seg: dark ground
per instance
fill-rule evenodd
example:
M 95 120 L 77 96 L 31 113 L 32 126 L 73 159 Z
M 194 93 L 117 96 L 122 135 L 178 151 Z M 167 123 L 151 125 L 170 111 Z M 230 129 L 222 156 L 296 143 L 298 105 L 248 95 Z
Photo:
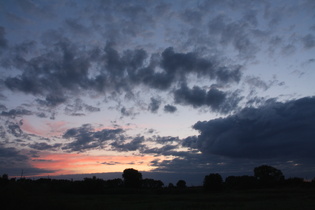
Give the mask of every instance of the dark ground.
M 189 191 L 161 193 L 155 192 L 114 193 L 90 195 L 86 194 L 60 194 L 55 193 L 31 194 L 21 191 L 20 192 L 14 191 L 14 193 L 1 196 L 2 209 L 52 209 L 56 210 L 67 209 L 74 209 L 78 210 L 85 209 L 94 210 L 105 209 L 154 209 L 165 210 L 169 209 L 173 210 L 184 209 L 231 209 L 235 210 L 240 209 L 244 210 L 249 209 L 259 209 L 263 210 L 278 209 L 294 210 L 299 209 L 307 210 L 310 209 L 315 210 L 315 188 L 307 189 L 292 188 L 288 189 L 267 189 L 245 190 L 222 192 L 205 193 L 197 190 L 193 191 Z

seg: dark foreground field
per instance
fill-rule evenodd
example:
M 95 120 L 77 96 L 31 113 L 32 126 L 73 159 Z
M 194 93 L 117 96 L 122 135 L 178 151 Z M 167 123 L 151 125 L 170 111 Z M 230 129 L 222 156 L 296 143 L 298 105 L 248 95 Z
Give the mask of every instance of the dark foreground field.
M 3 209 L 74 209 L 78 210 L 85 209 L 93 210 L 104 209 L 156 209 L 163 210 L 170 209 L 174 210 L 181 209 L 245 209 L 251 209 L 290 209 L 294 210 L 299 209 L 315 209 L 315 189 L 261 189 L 259 190 L 236 191 L 216 193 L 190 192 L 166 193 L 161 194 L 157 193 L 134 193 L 112 194 L 90 195 L 62 194 L 34 194 L 30 195 L 22 193 L 16 195 L 4 196 L 6 197 L 2 204 Z

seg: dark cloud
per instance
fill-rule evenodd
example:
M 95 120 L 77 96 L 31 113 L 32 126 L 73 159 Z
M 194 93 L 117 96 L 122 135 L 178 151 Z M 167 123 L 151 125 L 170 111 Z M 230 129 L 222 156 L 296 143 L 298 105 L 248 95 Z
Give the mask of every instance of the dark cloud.
M 123 143 L 116 141 L 110 144 L 115 150 L 120 151 L 134 151 L 143 149 L 146 146 L 143 144 L 145 140 L 146 139 L 142 136 L 138 136 L 134 138 L 128 143 Z
M 0 110 L 2 111 L 6 111 L 7 109 L 5 105 L 1 104 L 0 105 Z
M 296 50 L 296 46 L 292 44 L 288 44 L 286 45 L 283 47 L 282 47 L 281 51 L 284 55 L 288 56 L 293 54 Z
M 54 48 L 47 49 L 47 52 L 31 59 L 23 66 L 22 74 L 15 77 L 10 77 L 5 80 L 5 85 L 10 89 L 14 91 L 20 91 L 32 94 L 45 96 L 45 100 L 38 100 L 42 105 L 51 106 L 55 106 L 65 101 L 64 90 L 72 90 L 72 93 L 79 88 L 83 88 L 86 87 L 87 74 L 89 63 L 89 58 L 78 51 L 77 46 L 71 44 L 70 40 L 61 40 L 57 43 L 56 43 Z M 15 62 L 11 65 L 19 66 L 19 63 Z
M 151 101 L 149 105 L 148 110 L 150 110 L 150 112 L 155 113 L 157 112 L 160 106 L 161 102 L 160 100 L 155 98 L 152 98 L 150 99 Z
M 17 2 L 22 11 L 23 11 L 29 15 L 32 16 L 36 15 L 36 18 L 51 18 L 53 15 L 49 7 L 41 7 L 40 5 L 36 4 L 33 2 L 29 0 L 18 0 Z
M 168 156 L 173 155 L 177 155 L 177 152 L 175 151 L 173 151 L 179 147 L 175 145 L 166 145 L 164 146 L 163 146 L 159 148 L 158 147 L 152 148 L 145 148 L 147 149 L 140 151 L 145 154 L 164 155 Z
M 43 112 L 39 113 L 38 113 L 35 115 L 41 118 L 47 118 L 46 114 Z
M 103 162 L 100 164 L 109 165 L 114 165 L 121 164 L 119 162 L 111 161 L 109 162 Z
M 134 117 L 138 114 L 133 107 L 129 108 L 123 107 L 120 109 L 120 112 L 123 118 L 124 117 L 129 117 L 133 118 Z
M 199 77 L 203 77 L 225 84 L 239 82 L 242 74 L 239 66 L 227 66 L 221 63 L 215 58 L 205 58 L 194 52 L 182 53 L 175 52 L 173 48 L 167 48 L 160 54 L 148 54 L 144 49 L 130 50 L 126 50 L 121 53 L 114 49 L 112 44 L 108 42 L 103 51 L 96 48 L 88 50 L 81 48 L 75 43 L 58 34 L 47 47 L 46 51 L 36 57 L 33 57 L 26 62 L 25 59 L 16 60 L 17 56 L 11 58 L 11 66 L 20 70 L 22 74 L 4 79 L 4 83 L 6 87 L 13 91 L 20 91 L 28 94 L 32 94 L 38 97 L 37 102 L 40 106 L 44 106 L 53 108 L 61 104 L 68 103 L 74 97 L 80 97 L 84 93 L 92 93 L 95 95 L 107 93 L 111 95 L 120 95 L 125 92 L 128 95 L 135 95 L 131 92 L 137 87 L 141 85 L 154 89 L 171 91 L 171 86 L 184 82 L 191 75 L 196 75 Z M 66 107 L 73 112 L 68 114 L 76 113 L 84 107 L 85 111 L 92 112 L 100 111 L 99 108 L 81 103 Z M 149 110 L 156 113 L 160 104 L 160 99 L 152 98 Z M 215 94 L 217 98 L 220 92 L 215 90 L 211 90 L 207 95 Z M 15 51 L 23 52 L 22 48 L 27 51 L 28 47 L 21 47 Z M 122 109 L 122 114 L 126 116 L 127 110 Z
M 65 96 L 56 94 L 49 94 L 45 99 L 45 100 L 38 99 L 36 100 L 41 106 L 54 107 L 65 102 L 67 101 L 65 100 L 67 100 Z
M 7 139 L 6 138 L 6 130 L 4 126 L 0 126 L 0 136 L 2 139 L 3 140 Z
M 52 170 L 38 169 L 33 167 L 29 164 L 29 160 L 28 156 L 25 155 L 20 153 L 16 148 L 10 147 L 4 147 L 4 145 L 0 144 L 0 174 L 7 174 L 10 176 L 20 176 L 22 171 L 23 171 L 23 175 L 27 176 L 28 175 L 37 175 L 43 173 L 50 173 L 55 172 Z
M 63 145 L 59 143 L 58 143 L 51 145 L 48 144 L 44 142 L 36 142 L 34 143 L 29 145 L 30 148 L 38 150 L 42 150 L 55 151 Z
M 75 116 L 81 116 L 85 114 L 81 113 L 79 113 L 84 111 L 89 112 L 99 112 L 100 110 L 100 108 L 96 107 L 86 104 L 80 99 L 76 99 L 73 104 L 69 103 L 65 108 L 65 112 L 70 115 Z
M 265 90 L 266 90 L 270 87 L 265 81 L 264 82 L 261 78 L 252 76 L 248 76 L 245 78 L 245 82 L 252 88 L 259 88 Z
M 6 38 L 5 37 L 5 28 L 1 26 L 0 27 L 0 49 L 2 48 L 6 48 L 8 46 L 8 42 Z
M 211 89 L 207 91 L 198 86 L 194 86 L 191 90 L 186 84 L 182 84 L 180 89 L 175 90 L 174 95 L 174 99 L 175 103 L 186 105 L 190 105 L 194 107 L 194 108 L 198 108 L 204 106 L 208 106 L 214 111 L 222 112 L 223 113 L 227 113 L 236 108 L 238 103 L 241 98 L 239 97 L 237 92 L 232 93 L 232 94 L 221 91 L 215 87 L 209 88 Z
M 174 52 L 174 49 L 170 47 L 164 50 L 162 54 L 161 66 L 167 73 L 168 77 L 173 78 L 181 79 L 182 82 L 185 81 L 185 75 L 193 73 L 199 76 L 208 76 L 209 79 L 214 79 L 225 82 L 227 81 L 232 82 L 239 82 L 241 76 L 240 67 L 232 67 L 229 69 L 226 67 L 218 65 L 217 61 L 213 59 L 206 59 L 201 57 L 197 54 L 193 52 L 185 53 L 180 53 Z
M 200 24 L 200 21 L 201 23 L 203 17 L 201 13 L 199 11 L 191 9 L 186 9 L 181 15 L 182 20 L 188 23 L 193 24 Z
M 154 142 L 161 144 L 175 143 L 179 142 L 179 138 L 178 137 L 166 136 L 154 136 L 153 139 Z
M 67 19 L 65 20 L 66 28 L 70 29 L 71 32 L 77 36 L 78 34 L 82 34 L 87 35 L 89 32 L 90 31 L 88 27 L 84 26 L 79 20 L 73 19 Z
M 104 129 L 100 131 L 94 131 L 93 127 L 89 124 L 85 124 L 78 128 L 72 128 L 68 130 L 64 133 L 63 138 L 68 139 L 73 139 L 73 141 L 64 145 L 61 149 L 72 151 L 82 152 L 86 150 L 93 149 L 99 149 L 103 148 L 105 142 L 110 140 L 117 141 L 124 139 L 122 135 L 124 131 L 125 130 L 119 129 L 121 128 L 113 129 Z
M 10 147 L 8 148 L 2 146 L 4 145 L 0 145 L 0 157 L 3 158 L 13 158 L 15 160 L 19 161 L 25 159 L 27 159 L 27 157 L 23 155 L 20 154 L 19 151 L 18 151 L 14 148 Z
M 222 104 L 226 97 L 225 93 L 217 89 L 213 89 L 211 88 L 208 92 L 198 86 L 194 86 L 191 90 L 185 83 L 181 87 L 174 92 L 174 96 L 175 102 L 180 104 L 191 105 L 194 107 L 200 107 L 206 105 L 210 106 L 216 109 L 218 108 L 220 104 Z
M 173 113 L 177 111 L 177 110 L 176 106 L 170 105 L 168 104 L 164 106 L 164 111 L 168 113 Z
M 22 130 L 20 127 L 21 124 L 20 123 L 8 122 L 6 124 L 7 128 L 7 132 L 11 134 L 15 137 L 21 137 L 23 135 L 23 131 Z
M 237 21 L 233 21 L 229 19 L 223 15 L 219 15 L 210 21 L 208 25 L 209 29 L 209 34 L 219 37 L 220 44 L 225 45 L 231 44 L 242 56 L 249 57 L 254 57 L 258 49 L 255 43 L 254 43 L 250 34 L 250 30 L 251 24 L 247 24 L 242 22 Z M 251 17 L 251 20 L 254 21 L 253 17 Z
M 34 114 L 30 111 L 25 109 L 19 108 L 21 109 L 12 109 L 8 111 L 2 111 L 0 115 L 3 116 L 13 118 L 20 117 L 26 115 L 30 115 Z
M 85 106 L 84 106 L 86 111 L 91 112 L 98 112 L 102 110 L 100 108 L 85 104 Z
M 229 157 L 252 158 L 256 159 L 281 157 L 285 157 L 289 159 L 309 158 L 314 159 L 314 154 L 313 149 L 315 145 L 314 139 L 315 135 L 313 128 L 315 124 L 315 114 L 314 109 L 315 101 L 314 97 L 308 98 L 308 97 L 281 103 L 282 102 L 269 101 L 263 106 L 256 108 L 245 108 L 238 113 L 224 118 L 220 118 L 208 121 L 198 122 L 192 127 L 200 132 L 199 137 L 192 137 L 183 142 L 187 146 L 191 146 L 200 150 L 204 153 L 215 154 Z
M 303 42 L 305 48 L 308 49 L 315 47 L 315 36 L 311 34 L 309 34 L 307 35 L 302 38 L 302 42 Z

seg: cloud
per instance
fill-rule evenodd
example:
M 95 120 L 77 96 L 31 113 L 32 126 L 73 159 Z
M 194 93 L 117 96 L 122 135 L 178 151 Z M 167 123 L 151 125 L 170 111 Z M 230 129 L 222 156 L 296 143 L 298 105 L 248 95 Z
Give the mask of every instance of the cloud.
M 0 27 L 0 49 L 2 48 L 6 48 L 8 45 L 8 41 L 5 37 L 5 28 L 1 26 Z
M 61 104 L 69 104 L 66 110 L 71 112 L 70 115 L 75 114 L 83 109 L 88 112 L 97 112 L 101 109 L 83 103 L 79 97 L 83 94 L 91 93 L 94 95 L 102 94 L 119 95 L 126 93 L 132 96 L 136 87 L 142 86 L 146 86 L 152 89 L 159 90 L 172 91 L 171 87 L 187 81 L 187 78 L 193 75 L 222 83 L 226 85 L 230 83 L 238 83 L 242 75 L 240 66 L 227 66 L 219 61 L 215 58 L 208 58 L 202 56 L 196 52 L 178 53 L 172 48 L 167 48 L 161 53 L 154 53 L 150 54 L 142 49 L 130 50 L 126 50 L 120 53 L 113 48 L 113 44 L 107 43 L 103 51 L 96 48 L 86 49 L 80 48 L 80 46 L 66 38 L 57 36 L 56 40 L 51 42 L 44 51 L 43 53 L 33 57 L 26 62 L 25 59 L 16 60 L 14 56 L 8 59 L 11 66 L 20 70 L 21 74 L 5 78 L 4 83 L 7 88 L 13 91 L 18 91 L 33 95 L 37 97 L 36 102 L 41 106 L 52 108 L 59 106 Z M 215 104 L 223 100 L 225 94 L 218 90 L 213 89 L 208 92 L 207 104 L 211 103 L 212 109 L 216 111 Z M 159 109 L 161 99 L 152 98 L 149 106 L 149 110 L 154 113 Z M 70 105 L 71 98 L 78 98 L 74 105 Z M 122 114 L 126 116 L 127 112 L 122 109 Z M 14 50 L 21 52 L 20 46 Z M 192 103 L 195 107 L 200 105 Z M 213 99 L 213 103 L 208 101 Z M 49 47 L 53 44 L 54 47 Z
M 33 1 L 25 0 L 18 0 L 17 2 L 22 11 L 26 12 L 27 13 L 32 16 L 35 15 L 36 15 L 37 18 L 49 18 L 53 16 L 53 15 L 49 9 L 49 7 L 46 7 L 42 8 L 38 5 L 32 2 Z
M 20 127 L 21 123 L 7 122 L 6 124 L 7 128 L 7 132 L 11 134 L 15 137 L 21 137 L 23 134 L 23 132 Z
M 85 26 L 81 23 L 80 22 L 79 20 L 73 19 L 67 19 L 65 20 L 66 28 L 69 29 L 73 34 L 77 35 L 76 36 L 81 34 L 86 35 L 88 35 L 88 33 L 90 30 L 89 28 Z
M 183 145 L 197 148 L 205 154 L 213 154 L 231 157 L 260 159 L 267 158 L 276 158 L 274 157 L 293 159 L 308 158 L 315 159 L 313 149 L 315 145 L 314 139 L 315 135 L 313 128 L 315 124 L 315 112 L 313 108 L 315 104 L 315 97 L 306 97 L 286 102 L 277 102 L 273 100 L 266 102 L 263 106 L 256 108 L 245 108 L 236 114 L 224 118 L 220 118 L 208 121 L 198 122 L 192 127 L 201 133 L 196 137 L 186 138 Z
M 166 136 L 153 136 L 153 139 L 152 140 L 157 143 L 162 144 L 175 143 L 179 142 L 179 138 L 178 137 Z
M 122 164 L 120 162 L 112 161 L 108 162 L 104 162 L 100 164 L 109 165 L 113 165 Z
M 190 105 L 194 107 L 194 108 L 198 108 L 203 106 L 207 106 L 211 108 L 211 110 L 224 113 L 227 113 L 236 108 L 238 103 L 241 98 L 239 97 L 237 92 L 232 93 L 234 94 L 229 94 L 225 92 L 221 91 L 215 87 L 211 87 L 208 91 L 199 87 L 200 86 L 195 86 L 190 89 L 186 84 L 182 84 L 180 88 L 174 91 L 174 99 L 175 103 L 185 105 Z
M 305 48 L 308 49 L 315 47 L 315 36 L 311 34 L 309 34 L 305 36 L 302 38 L 302 43 L 303 43 Z
M 168 104 L 164 106 L 164 111 L 168 113 L 173 113 L 177 111 L 177 110 L 176 106 L 170 105 Z
M 69 102 L 65 108 L 65 112 L 70 115 L 75 116 L 81 116 L 85 114 L 81 113 L 81 112 L 85 111 L 86 112 L 99 112 L 101 109 L 97 107 L 92 106 L 85 103 L 80 98 L 76 98 L 78 99 L 75 99 L 73 104 Z
M 59 143 L 58 143 L 51 145 L 48 144 L 44 142 L 36 142 L 34 143 L 29 145 L 30 148 L 38 150 L 42 150 L 55 151 L 63 145 Z
M 129 108 L 123 107 L 120 109 L 120 112 L 123 118 L 124 117 L 132 117 L 132 118 L 136 116 L 136 115 L 140 113 L 135 112 L 135 111 L 134 107 Z
M 153 98 L 150 99 L 151 101 L 149 105 L 148 110 L 150 110 L 150 112 L 155 113 L 157 112 L 160 106 L 161 102 L 160 100 Z
M 197 53 L 192 52 L 184 53 L 178 53 L 173 51 L 175 50 L 171 47 L 164 50 L 162 54 L 161 66 L 166 72 L 169 78 L 175 79 L 176 78 L 184 83 L 186 75 L 191 74 L 195 74 L 200 77 L 202 76 L 206 76 L 210 79 L 215 79 L 222 82 L 239 82 L 241 76 L 240 67 L 238 66 L 234 67 L 232 66 L 229 68 L 222 66 L 218 65 L 218 61 L 214 59 L 208 59 L 200 57 Z
M 93 149 L 98 149 L 103 148 L 104 144 L 104 142 L 111 140 L 118 141 L 123 139 L 122 132 L 123 134 L 124 130 L 120 128 L 114 129 L 104 129 L 100 131 L 94 131 L 92 126 L 89 124 L 85 124 L 78 128 L 73 128 L 69 129 L 63 134 L 63 138 L 68 139 L 73 139 L 73 141 L 64 145 L 62 149 L 71 151 L 82 152 L 86 150 Z
M 223 15 L 218 15 L 218 16 L 210 20 L 208 25 L 209 29 L 209 34 L 213 35 L 214 36 L 219 36 L 220 44 L 225 45 L 231 44 L 239 53 L 241 55 L 246 57 L 250 57 L 254 56 L 258 48 L 252 40 L 249 28 L 251 27 L 250 24 L 242 23 L 244 22 L 234 21 L 234 22 L 230 19 Z M 251 17 L 251 20 L 254 20 L 253 17 Z
M 8 111 L 2 111 L 0 115 L 5 117 L 9 117 L 15 119 L 13 118 L 20 117 L 26 115 L 30 115 L 34 114 L 30 111 L 25 109 L 19 108 L 17 109 L 12 109 Z
M 142 151 L 142 153 L 146 154 L 163 155 L 169 156 L 171 155 L 175 155 L 178 153 L 175 151 L 173 151 L 179 147 L 175 145 L 166 145 L 164 146 L 163 146 L 159 148 L 158 147 L 152 148 L 148 148 Z
M 245 81 L 249 86 L 253 88 L 254 87 L 259 88 L 265 90 L 267 90 L 270 86 L 264 81 L 260 78 L 258 77 L 251 76 L 247 76 L 245 79 Z
M 136 136 L 138 137 L 134 137 L 129 143 L 121 143 L 117 141 L 114 142 L 110 144 L 115 150 L 120 151 L 133 151 L 140 150 L 146 146 L 142 143 L 146 140 L 145 139 L 143 136 Z
M 53 170 L 49 170 L 37 168 L 34 167 L 29 164 L 29 160 L 28 156 L 25 155 L 20 153 L 16 148 L 10 147 L 4 147 L 1 143 L 0 146 L 0 174 L 7 174 L 10 176 L 20 176 L 22 171 L 24 176 L 28 176 L 35 175 L 43 173 L 48 173 L 53 172 Z

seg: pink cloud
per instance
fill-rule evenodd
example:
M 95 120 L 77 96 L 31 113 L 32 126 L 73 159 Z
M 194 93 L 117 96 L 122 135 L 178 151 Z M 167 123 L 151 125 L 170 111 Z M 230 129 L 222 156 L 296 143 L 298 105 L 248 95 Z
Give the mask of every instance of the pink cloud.
M 28 119 L 23 119 L 23 124 L 21 127 L 21 129 L 25 132 L 32 134 L 33 134 L 44 137 L 61 136 L 68 128 L 68 123 L 63 121 L 48 121 L 41 123 L 39 124 L 41 125 L 35 125 L 31 123 Z

